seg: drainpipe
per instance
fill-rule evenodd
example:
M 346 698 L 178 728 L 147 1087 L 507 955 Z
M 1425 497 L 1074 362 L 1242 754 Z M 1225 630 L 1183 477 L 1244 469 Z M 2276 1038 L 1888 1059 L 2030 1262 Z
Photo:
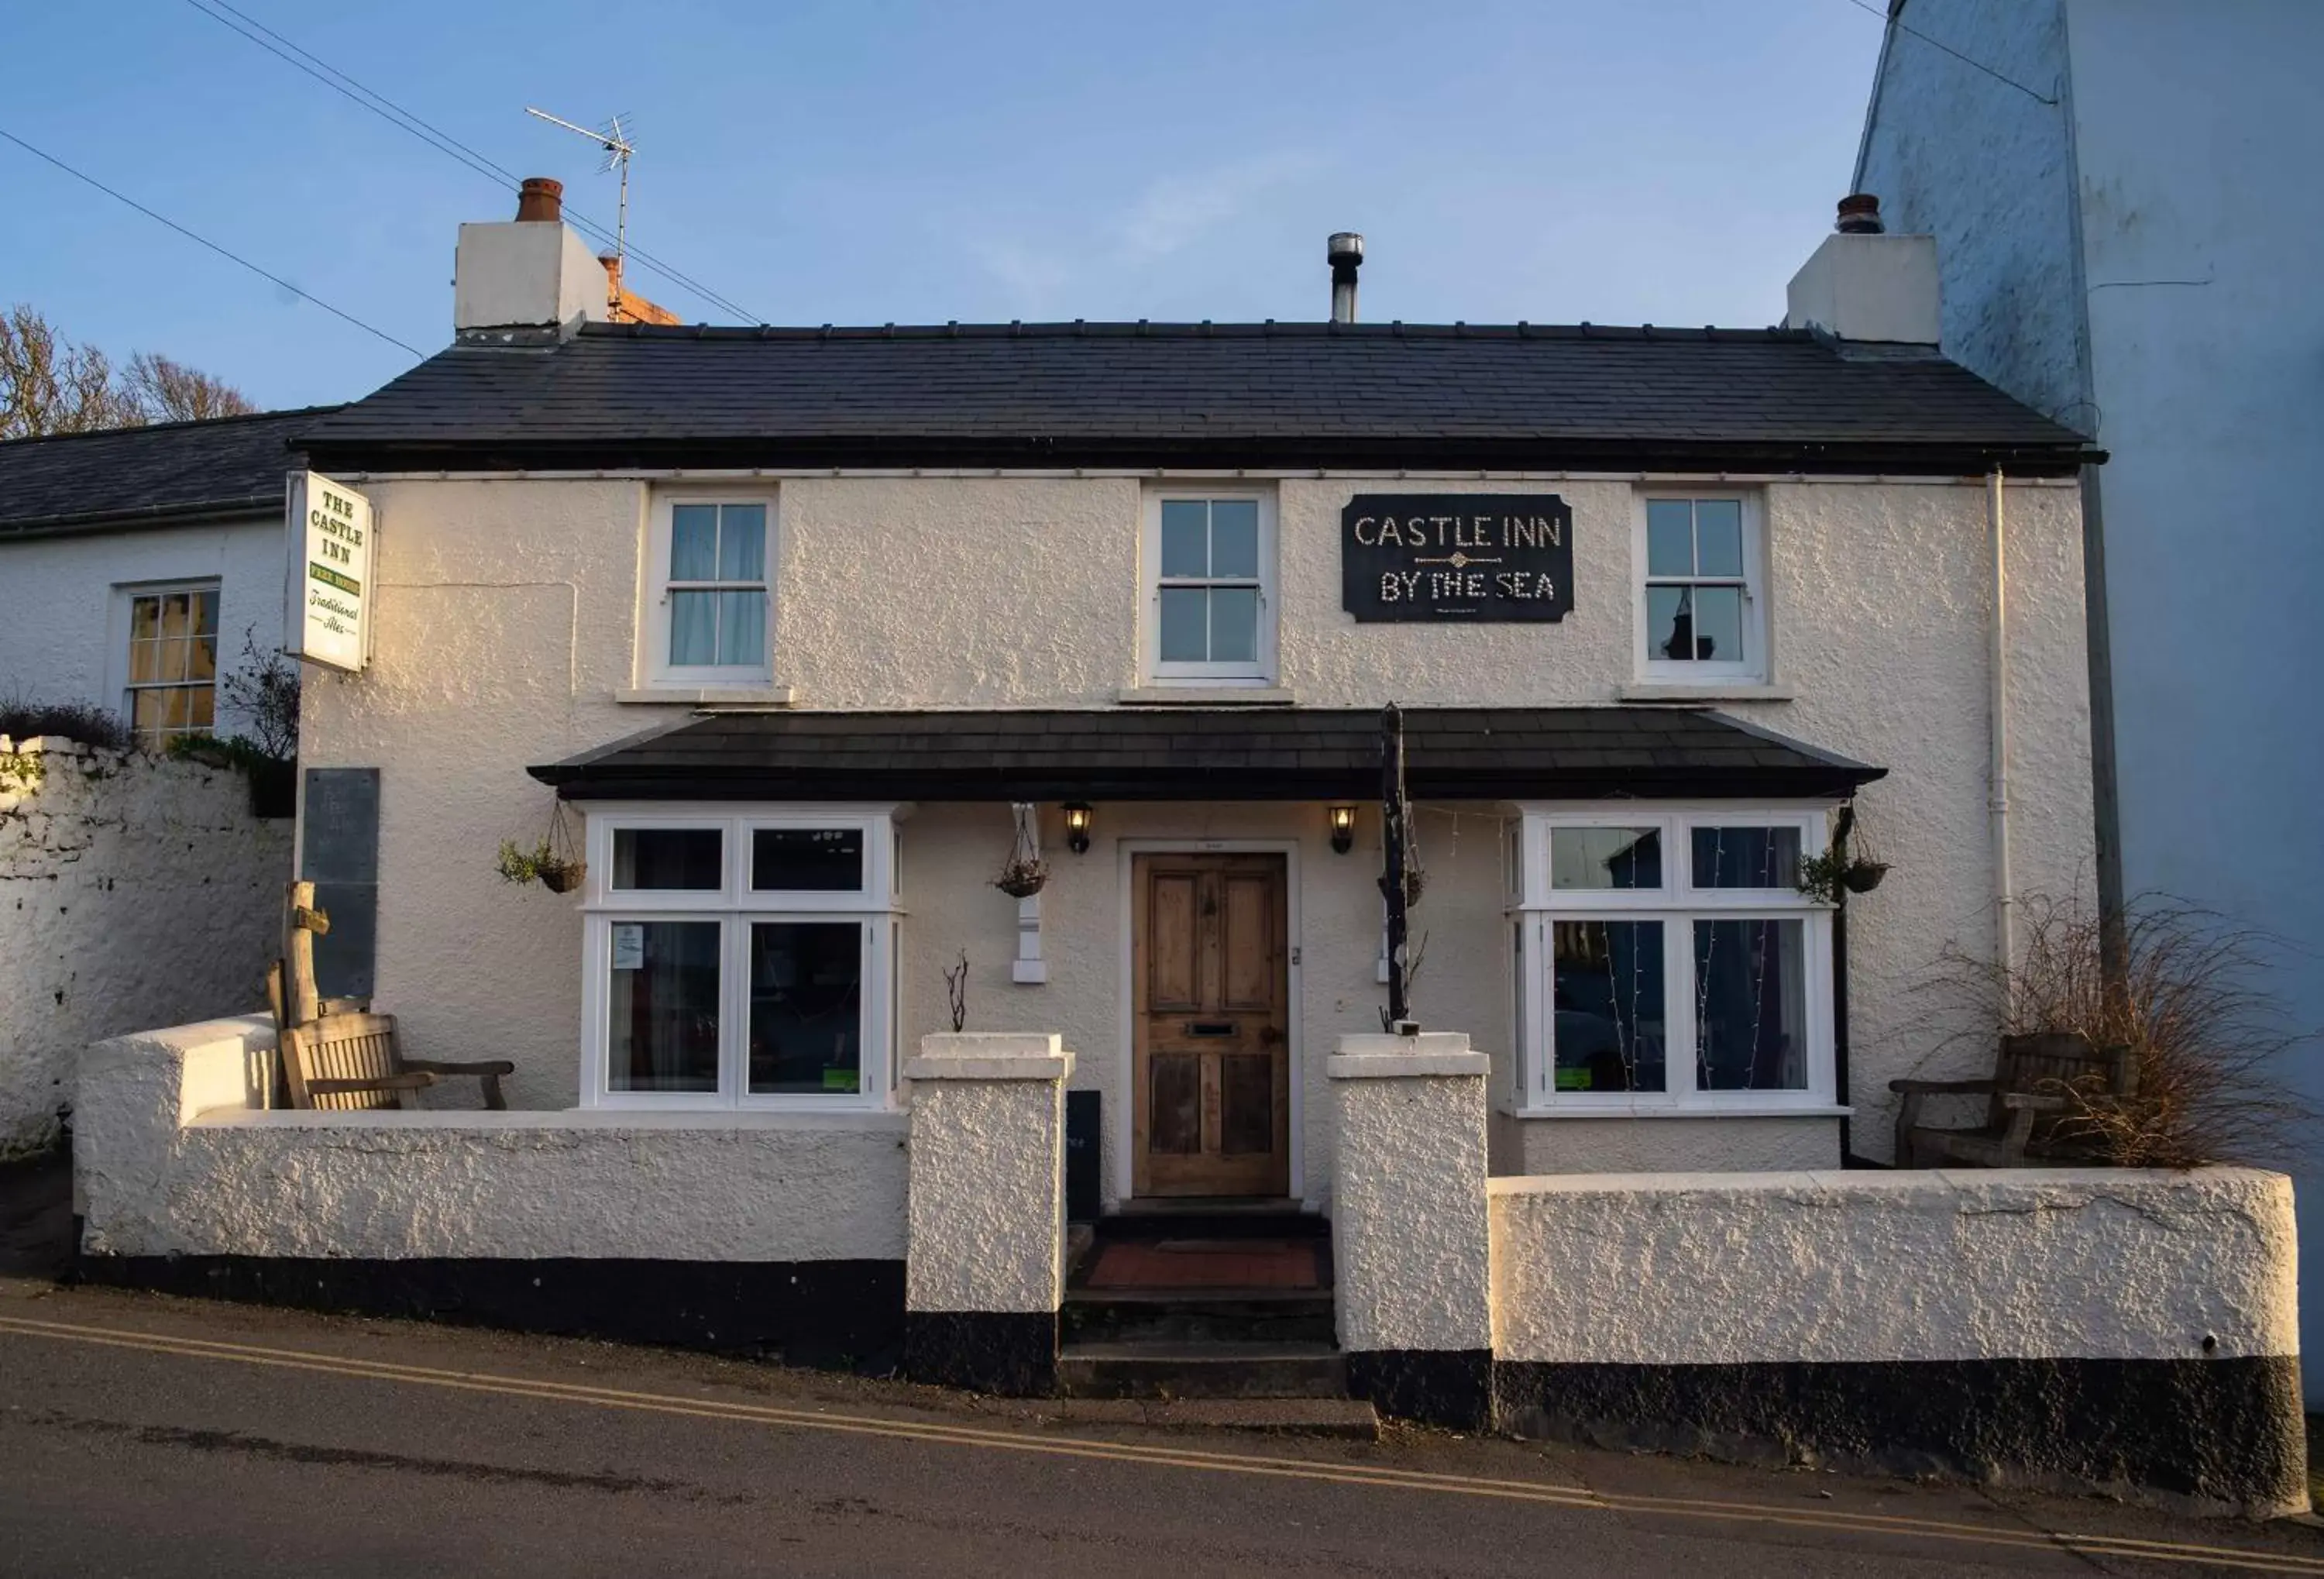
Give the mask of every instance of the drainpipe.
M 2015 962 L 2015 900 L 2008 826 L 2009 747 L 2007 720 L 2006 581 L 2003 474 L 1997 466 L 1987 476 L 1987 508 L 1993 583 L 1993 602 L 1989 625 L 1990 752 L 1988 802 L 1996 915 L 1996 963 L 2002 968 L 2005 994 L 2011 992 L 2008 974 Z

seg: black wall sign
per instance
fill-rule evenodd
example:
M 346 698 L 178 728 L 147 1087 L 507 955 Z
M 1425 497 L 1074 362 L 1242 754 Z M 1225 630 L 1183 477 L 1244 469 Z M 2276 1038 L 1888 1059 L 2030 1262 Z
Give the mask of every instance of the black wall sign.
M 1559 622 L 1572 608 L 1571 509 L 1558 494 L 1361 494 L 1351 499 L 1342 514 L 1343 607 L 1359 621 Z

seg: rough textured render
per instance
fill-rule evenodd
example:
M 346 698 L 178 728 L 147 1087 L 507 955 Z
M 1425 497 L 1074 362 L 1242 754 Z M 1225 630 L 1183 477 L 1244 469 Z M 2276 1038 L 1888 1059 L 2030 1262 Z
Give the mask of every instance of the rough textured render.
M 513 1058 L 512 1103 L 559 1108 L 576 1100 L 581 1030 L 578 903 L 491 876 L 499 842 L 540 836 L 552 796 L 524 771 L 687 716 L 681 709 L 616 703 L 641 684 L 639 547 L 653 490 L 640 480 L 396 481 L 365 484 L 392 528 L 380 538 L 381 614 L 374 667 L 360 681 L 309 688 L 306 762 L 383 769 L 377 993 L 422 1057 Z M 1914 988 L 1949 940 L 1982 953 L 1993 937 L 1986 791 L 1984 493 L 1971 482 L 1803 482 L 1766 487 L 1775 684 L 1797 698 L 1720 704 L 1736 716 L 1891 771 L 1861 796 L 1862 826 L 1895 870 L 1850 913 L 1857 1147 L 1885 1157 L 1888 1078 L 1970 1075 L 1991 1055 Z M 1141 495 L 1130 478 L 835 477 L 779 482 L 773 679 L 813 708 L 1104 707 L 1139 679 L 1136 559 Z M 1073 857 L 1051 826 L 1052 879 L 1042 897 L 1047 986 L 1013 984 L 1016 905 L 989 886 L 1010 846 L 1005 807 L 925 804 L 899 826 L 907 915 L 899 950 L 900 1046 L 945 1025 L 941 968 L 969 952 L 972 1025 L 1059 1031 L 1086 1056 L 1074 1084 L 1104 1089 L 1109 1196 L 1127 1186 L 1122 839 L 1280 840 L 1296 844 L 1299 1189 L 1312 1205 L 1329 1200 L 1333 1158 L 1322 1069 L 1337 1035 L 1378 1026 L 1378 819 L 1365 810 L 1351 855 L 1332 853 L 1322 805 L 1101 804 L 1090 854 Z M 1279 482 L 1281 679 L 1303 706 L 1378 706 L 1391 684 L 1408 705 L 1522 706 L 1614 702 L 1633 681 L 1633 487 L 1624 481 L 1544 481 L 1573 507 L 1576 612 L 1559 626 L 1354 624 L 1340 608 L 1339 512 L 1379 481 L 1337 477 Z M 2071 486 L 2011 486 L 2015 860 L 2025 890 L 2060 891 L 2089 878 L 2091 845 L 2079 507 Z M 1495 808 L 1471 805 L 1424 810 L 1418 826 L 1431 884 L 1414 923 L 1430 944 L 1413 999 L 1425 1023 L 1462 1029 L 1505 1057 L 1509 999 Z M 1703 1127 L 1695 1167 L 1755 1166 L 1752 1134 Z M 916 568 L 908 598 L 832 570 L 863 556 Z M 1428 479 L 1432 491 L 1508 491 L 1508 480 Z M 495 969 L 475 968 L 473 938 L 494 937 Z
M 912 1312 L 1056 1313 L 1063 1294 L 1063 1090 L 1074 1060 L 1056 1034 L 940 1033 L 923 1038 L 922 1054 L 905 1068 L 912 1083 L 907 1309 Z
M 1484 1351 L 1491 1340 L 1486 1183 L 1485 1057 L 1470 1052 L 1465 1034 L 1429 1033 L 1415 1038 L 1373 1034 L 1343 1036 L 1329 1065 L 1340 1148 L 1333 1229 L 1339 1344 L 1347 1351 Z
M 88 1042 L 143 1026 L 172 1024 L 263 1004 L 263 970 L 277 953 L 282 886 L 290 873 L 290 823 L 252 817 L 245 779 L 237 771 L 132 753 L 99 752 L 60 740 L 0 741 L 0 1159 L 54 1143 L 60 1111 L 74 1106 L 74 1061 Z
M 1515 1175 L 1583 1174 L 1698 1171 L 1715 1160 L 1717 1171 L 1794 1171 L 1835 1168 L 1840 1161 L 1836 1127 L 1829 1119 L 1773 1116 L 1691 1118 L 1562 1118 L 1552 1121 L 1526 1121 L 1497 1113 L 1495 1173 Z
M 1756 1362 L 1942 1361 L 2038 1358 L 2220 1360 L 2297 1354 L 2295 1263 L 2291 1183 L 2282 1176 L 2232 1168 L 2183 1173 L 2080 1169 L 1941 1172 L 1602 1176 L 1491 1181 L 1493 1345 L 1499 1361 L 1692 1366 Z
M 274 1039 L 269 1020 L 250 1017 L 110 1039 L 88 1048 L 82 1067 L 83 1101 L 75 1132 L 77 1188 L 85 1213 L 84 1251 L 107 1255 L 226 1255 L 372 1259 L 557 1257 L 751 1261 L 900 1259 L 904 1252 L 905 1140 L 902 1115 L 466 1112 L 294 1113 L 254 1109 Z

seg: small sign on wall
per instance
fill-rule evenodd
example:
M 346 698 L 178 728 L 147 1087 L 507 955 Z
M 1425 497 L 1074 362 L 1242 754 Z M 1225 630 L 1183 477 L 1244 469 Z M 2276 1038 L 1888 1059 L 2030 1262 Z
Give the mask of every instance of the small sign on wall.
M 1572 609 L 1572 510 L 1558 494 L 1359 494 L 1342 513 L 1343 608 L 1360 622 L 1421 621 L 1487 622 L 1559 622 Z
M 349 673 L 360 672 L 367 662 L 374 512 L 366 497 L 318 473 L 294 472 L 289 475 L 288 501 L 289 576 L 285 626 L 285 651 L 305 661 Z

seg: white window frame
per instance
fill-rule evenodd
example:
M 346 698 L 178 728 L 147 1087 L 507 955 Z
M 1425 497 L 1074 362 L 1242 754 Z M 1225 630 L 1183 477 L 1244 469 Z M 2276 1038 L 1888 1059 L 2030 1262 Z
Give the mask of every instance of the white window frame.
M 1191 483 L 1150 485 L 1145 490 L 1139 568 L 1140 606 L 1140 671 L 1145 682 L 1155 686 L 1264 687 L 1274 685 L 1277 670 L 1277 615 L 1278 569 L 1276 491 L 1270 487 Z M 1158 651 L 1160 595 L 1160 531 L 1162 502 L 1176 499 L 1256 501 L 1258 508 L 1258 622 L 1254 662 L 1161 661 Z M 1171 585 L 1198 586 L 1242 585 L 1240 578 L 1205 578 L 1200 581 L 1174 581 Z
M 123 725 L 135 734 L 135 694 L 142 690 L 193 689 L 202 682 L 189 681 L 138 682 L 134 679 L 134 602 L 139 598 L 164 596 L 171 594 L 207 592 L 217 600 L 218 619 L 211 680 L 213 724 L 208 728 L 186 730 L 179 738 L 215 738 L 222 720 L 219 685 L 225 669 L 225 613 L 222 577 L 211 576 L 140 583 L 115 584 L 113 588 L 115 614 L 108 623 L 111 632 L 107 671 L 119 677 L 109 688 Z M 153 749 L 165 749 L 167 741 L 157 741 Z
M 772 678 L 777 625 L 776 611 L 782 539 L 778 492 L 765 489 L 702 486 L 654 489 L 650 495 L 641 586 L 643 602 L 638 624 L 643 648 L 642 681 L 649 687 L 680 688 L 715 687 L 764 688 Z M 674 665 L 669 657 L 671 595 L 670 556 L 675 506 L 681 504 L 763 505 L 767 513 L 763 589 L 766 595 L 766 627 L 762 642 L 763 661 L 757 665 Z M 742 590 L 758 584 L 712 581 L 677 583 L 676 590 Z
M 1513 904 L 1517 1065 L 1513 1097 L 1520 1111 L 1604 1116 L 1829 1113 L 1836 1112 L 1831 906 L 1785 890 L 1704 889 L 1693 882 L 1691 832 L 1701 826 L 1797 827 L 1803 858 L 1826 848 L 1830 807 L 1824 803 L 1600 803 L 1519 806 L 1520 894 Z M 1549 968 L 1552 922 L 1584 920 L 1660 921 L 1664 926 L 1665 1090 L 1658 1093 L 1559 1092 L 1554 1085 L 1554 1027 Z M 1695 977 L 1692 926 L 1699 919 L 1799 920 L 1803 933 L 1806 1087 L 1798 1091 L 1703 1091 L 1696 1085 Z M 1654 828 L 1662 834 L 1665 882 L 1654 890 L 1552 891 L 1549 845 L 1552 830 L 1572 827 Z
M 897 896 L 899 808 L 890 805 L 789 803 L 715 804 L 608 802 L 586 805 L 581 1103 L 584 1107 L 646 1110 L 758 1110 L 819 1112 L 890 1108 L 896 1103 L 898 1060 L 895 1047 L 899 999 L 895 975 L 901 913 Z M 856 1092 L 752 1094 L 748 1091 L 749 928 L 753 922 L 826 922 L 845 919 L 860 922 L 862 934 L 859 1079 Z M 608 1081 L 613 932 L 618 922 L 706 920 L 722 925 L 718 1091 L 712 1094 L 613 1091 Z M 862 839 L 864 882 L 853 891 L 753 891 L 750 887 L 751 834 L 759 828 L 859 829 Z M 617 891 L 612 885 L 615 830 L 717 827 L 723 834 L 722 885 L 717 891 Z
M 1772 680 L 1766 519 L 1763 495 L 1757 490 L 1656 485 L 1636 490 L 1633 506 L 1633 587 L 1634 661 L 1637 679 L 1646 684 L 1703 685 L 1763 684 Z M 1647 611 L 1648 564 L 1647 505 L 1653 500 L 1734 500 L 1740 504 L 1742 543 L 1742 630 L 1748 656 L 1738 661 L 1669 659 L 1654 653 Z M 1720 584 L 1730 578 L 1690 577 L 1683 579 L 1702 584 Z

